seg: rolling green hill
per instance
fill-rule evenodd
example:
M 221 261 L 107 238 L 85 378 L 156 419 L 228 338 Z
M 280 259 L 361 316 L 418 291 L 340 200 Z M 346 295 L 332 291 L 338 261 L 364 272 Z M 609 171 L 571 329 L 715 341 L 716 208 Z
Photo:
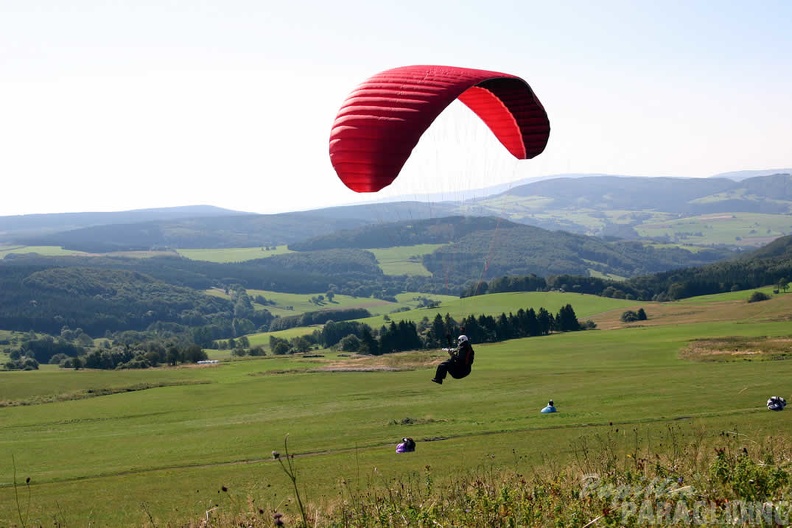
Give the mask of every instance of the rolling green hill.
M 0 327 L 17 330 L 34 329 L 57 333 L 59 320 L 72 327 L 80 327 L 94 335 L 103 335 L 106 331 L 141 330 L 155 321 L 184 323 L 189 326 L 216 325 L 207 314 L 191 318 L 157 306 L 155 297 L 143 299 L 138 309 L 131 311 L 124 305 L 133 301 L 125 296 L 88 293 L 74 285 L 75 277 L 66 271 L 80 270 L 79 282 L 108 280 L 115 292 L 122 291 L 123 277 L 142 277 L 178 289 L 191 288 L 197 293 L 212 288 L 226 289 L 238 285 L 249 290 L 265 290 L 306 295 L 333 293 L 390 300 L 402 292 L 420 292 L 459 296 L 466 286 L 504 276 L 535 274 L 542 277 L 554 274 L 587 276 L 593 274 L 624 277 L 720 260 L 728 253 L 713 251 L 692 252 L 675 248 L 654 248 L 635 243 L 606 242 L 598 238 L 544 230 L 496 219 L 449 217 L 447 218 L 377 226 L 338 232 L 332 237 L 318 238 L 317 247 L 342 246 L 337 248 L 296 251 L 256 251 L 262 258 L 240 262 L 209 262 L 170 255 L 139 258 L 117 256 L 65 255 L 9 255 L 0 262 L 0 277 L 7 299 L 0 308 Z M 417 246 L 402 246 L 392 254 L 408 255 L 396 275 L 392 266 L 386 275 L 374 252 L 353 247 L 368 239 L 372 243 L 387 238 L 417 242 Z M 29 277 L 47 270 L 53 277 L 45 286 Z M 220 317 L 226 329 L 233 314 Z M 227 337 L 227 330 L 215 335 Z M 177 312 L 190 310 L 183 306 Z
M 202 293 L 210 288 L 260 290 L 295 294 L 310 298 L 331 293 L 352 297 L 390 301 L 405 292 L 459 296 L 462 292 L 513 291 L 525 288 L 556 289 L 638 299 L 670 300 L 705 294 L 759 287 L 792 277 L 789 254 L 792 237 L 783 237 L 757 253 L 701 266 L 691 265 L 705 260 L 708 252 L 689 252 L 674 248 L 657 249 L 634 243 L 607 243 L 599 239 L 561 232 L 551 233 L 540 229 L 501 221 L 495 231 L 471 231 L 449 244 L 399 249 L 401 255 L 412 255 L 412 263 L 420 272 L 404 275 L 386 275 L 373 252 L 362 249 L 333 249 L 299 252 L 272 252 L 270 257 L 242 262 L 209 262 L 171 256 L 143 258 L 66 255 L 48 256 L 34 255 L 7 257 L 0 262 L 0 282 L 5 300 L 0 306 L 1 329 L 25 331 L 33 329 L 57 335 L 61 326 L 79 327 L 96 337 L 115 331 L 142 330 L 157 322 L 179 324 L 183 330 L 204 326 L 217 338 L 233 336 L 232 321 L 238 317 L 231 306 L 213 306 Z M 595 278 L 593 273 L 622 275 L 639 270 L 660 270 L 672 267 L 673 271 L 649 273 L 618 282 Z M 264 305 L 244 318 L 258 328 L 269 323 L 273 316 Z M 505 276 L 516 279 L 522 276 L 537 277 L 525 286 L 502 285 Z M 412 235 L 423 232 L 422 222 L 410 223 Z M 428 221 L 426 227 L 437 227 L 437 221 Z M 556 269 L 566 273 L 550 275 Z M 470 219 L 459 218 L 468 225 Z
M 278 215 L 225 214 L 224 210 L 149 211 L 116 216 L 100 214 L 69 217 L 67 229 L 82 223 L 87 226 L 58 233 L 46 218 L 2 220 L 3 237 L 21 235 L 53 246 L 3 246 L 0 273 L 4 296 L 0 311 L 4 328 L 17 330 L 44 329 L 57 335 L 59 325 L 79 326 L 99 336 L 109 331 L 140 330 L 155 321 L 216 328 L 210 314 L 220 310 L 223 330 L 216 335 L 227 336 L 234 314 L 214 306 L 192 318 L 186 304 L 205 305 L 204 290 L 238 288 L 311 296 L 333 294 L 392 302 L 403 291 L 450 295 L 470 294 L 507 277 L 540 277 L 545 287 L 643 299 L 667 300 L 772 284 L 790 277 L 787 236 L 790 175 L 778 174 L 740 180 L 612 177 L 556 178 L 519 187 L 464 205 L 467 211 L 491 212 L 493 216 L 452 216 L 459 203 L 425 204 L 414 202 L 353 206 Z M 153 295 L 144 295 L 140 304 L 118 292 L 141 292 L 142 281 L 150 281 L 167 301 L 189 294 L 191 299 L 163 309 Z M 545 214 L 558 215 L 569 231 L 549 230 L 521 223 Z M 80 270 L 79 282 L 108 282 L 114 289 L 95 294 L 74 287 L 75 275 L 70 270 Z M 758 241 L 773 242 L 761 251 L 735 259 L 732 247 L 749 247 Z M 573 231 L 618 232 L 627 239 L 573 233 Z M 272 316 L 261 306 L 254 327 L 264 324 Z M 52 278 L 45 282 L 34 279 L 46 271 Z M 135 259 L 120 250 L 140 249 Z M 700 214 L 723 210 L 764 211 Z M 503 218 L 509 215 L 522 217 L 519 223 Z

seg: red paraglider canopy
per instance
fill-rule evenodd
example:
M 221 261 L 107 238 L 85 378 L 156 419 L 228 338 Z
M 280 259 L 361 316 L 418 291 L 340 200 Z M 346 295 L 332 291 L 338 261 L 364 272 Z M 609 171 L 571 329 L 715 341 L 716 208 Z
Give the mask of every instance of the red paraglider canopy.
M 341 107 L 331 130 L 329 151 L 332 164 L 344 185 L 357 192 L 376 192 L 391 184 L 398 175 L 421 136 L 443 110 L 457 98 L 478 115 L 513 156 L 519 159 L 530 159 L 540 154 L 546 146 L 550 130 L 547 114 L 528 84 L 517 76 L 492 71 L 446 66 L 417 65 L 396 68 L 376 74 L 354 90 Z

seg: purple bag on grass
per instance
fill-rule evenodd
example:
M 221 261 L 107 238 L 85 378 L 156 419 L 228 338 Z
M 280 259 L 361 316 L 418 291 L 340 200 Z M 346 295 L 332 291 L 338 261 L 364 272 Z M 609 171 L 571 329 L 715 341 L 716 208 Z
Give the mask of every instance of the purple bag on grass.
M 415 442 L 412 438 L 406 437 L 402 439 L 402 442 L 397 445 L 396 453 L 415 452 Z

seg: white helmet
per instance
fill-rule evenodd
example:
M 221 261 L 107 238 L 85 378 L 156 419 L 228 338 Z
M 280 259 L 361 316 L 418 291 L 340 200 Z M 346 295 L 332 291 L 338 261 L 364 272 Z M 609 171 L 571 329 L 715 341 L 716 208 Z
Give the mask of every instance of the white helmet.
M 460 344 L 468 341 L 468 337 L 465 335 L 461 335 L 458 337 L 458 341 Z

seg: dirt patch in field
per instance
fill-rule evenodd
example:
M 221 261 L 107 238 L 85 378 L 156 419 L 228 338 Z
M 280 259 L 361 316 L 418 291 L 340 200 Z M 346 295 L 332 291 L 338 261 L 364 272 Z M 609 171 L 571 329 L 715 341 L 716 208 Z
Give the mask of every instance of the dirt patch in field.
M 324 365 L 313 370 L 324 371 L 353 372 L 394 371 L 415 370 L 427 368 L 435 365 L 443 356 L 436 352 L 408 352 L 388 354 L 377 356 L 370 356 L 358 355 L 331 361 Z
M 436 366 L 441 361 L 447 357 L 445 353 L 435 350 L 430 351 L 414 351 L 386 354 L 378 356 L 360 355 L 355 354 L 345 357 L 316 359 L 311 361 L 311 367 L 268 370 L 255 373 L 250 375 L 260 376 L 294 374 L 301 374 L 313 372 L 377 372 L 419 370 Z
M 709 221 L 714 220 L 729 220 L 734 218 L 734 215 L 728 214 L 718 214 L 714 215 L 702 215 L 699 219 Z
M 777 360 L 792 359 L 792 337 L 760 337 L 756 338 L 742 337 L 724 337 L 722 338 L 703 339 L 693 341 L 680 351 L 680 358 L 695 361 L 715 361 L 719 362 L 747 360 Z

